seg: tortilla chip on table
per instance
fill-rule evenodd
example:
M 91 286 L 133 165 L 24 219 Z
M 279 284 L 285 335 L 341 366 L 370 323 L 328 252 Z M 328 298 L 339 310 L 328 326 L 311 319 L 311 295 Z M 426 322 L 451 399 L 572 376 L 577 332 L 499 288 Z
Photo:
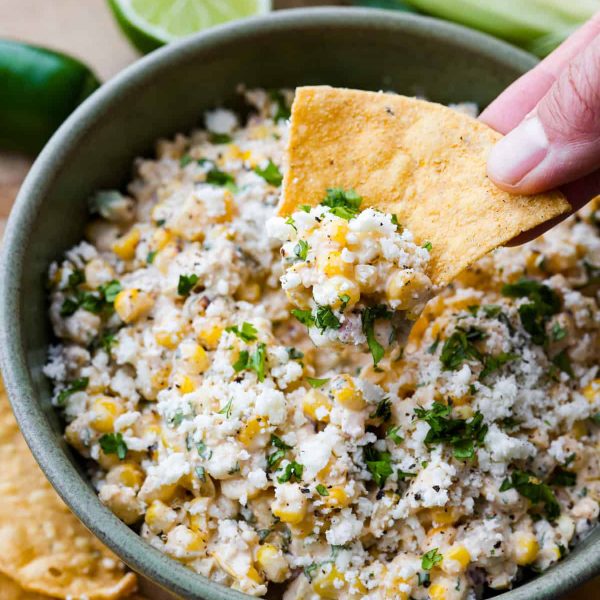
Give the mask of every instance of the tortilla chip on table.
M 19 585 L 0 583 L 0 589 L 7 588 L 8 599 L 39 600 L 43 597 L 50 597 L 75 600 L 82 597 L 88 600 L 117 600 L 128 597 L 136 590 L 137 582 L 135 574 L 126 571 L 119 559 L 88 531 L 69 510 L 56 493 L 39 468 L 20 433 L 3 388 L 0 382 L 0 494 L 1 499 L 0 508 L 0 572 Z
M 489 150 L 501 136 L 483 123 L 442 105 L 399 95 L 319 86 L 298 88 L 292 108 L 287 170 L 279 213 L 286 216 L 303 204 L 316 205 L 325 197 L 327 188 L 353 189 L 363 197 L 362 208 L 370 206 L 396 215 L 400 224 L 406 226 L 420 243 L 430 242 L 432 260 L 429 275 L 435 284 L 446 285 L 466 267 L 494 248 L 507 242 L 517 235 L 570 210 L 570 205 L 559 191 L 532 196 L 511 195 L 497 188 L 486 176 L 486 160 Z

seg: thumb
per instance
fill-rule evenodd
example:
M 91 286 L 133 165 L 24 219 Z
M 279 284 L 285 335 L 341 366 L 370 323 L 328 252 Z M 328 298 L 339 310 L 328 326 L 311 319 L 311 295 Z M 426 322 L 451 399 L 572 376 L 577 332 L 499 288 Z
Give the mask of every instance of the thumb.
M 514 193 L 532 194 L 554 188 L 579 178 L 597 169 L 600 165 L 600 36 L 597 36 L 585 50 L 571 61 L 533 111 L 514 129 L 493 147 L 488 158 L 488 176 L 501 188 Z

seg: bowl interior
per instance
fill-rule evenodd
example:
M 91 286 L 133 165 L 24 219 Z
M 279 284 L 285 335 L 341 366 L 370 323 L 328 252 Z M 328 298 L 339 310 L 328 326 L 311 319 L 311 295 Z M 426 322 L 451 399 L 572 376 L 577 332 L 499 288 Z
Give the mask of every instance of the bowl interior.
M 101 505 L 87 479 L 80 462 L 62 440 L 61 424 L 50 404 L 50 389 L 42 370 L 52 338 L 48 323 L 45 281 L 48 265 L 81 238 L 87 218 L 86 199 L 94 190 L 125 186 L 135 156 L 151 155 L 154 140 L 200 125 L 203 110 L 219 105 L 240 106 L 236 86 L 275 88 L 318 83 L 377 90 L 391 90 L 443 102 L 474 101 L 482 107 L 535 62 L 531 56 L 485 36 L 435 20 L 382 11 L 325 9 L 289 11 L 222 27 L 151 54 L 102 87 L 60 129 L 38 159 L 22 189 L 7 229 L 2 264 L 4 292 L 0 301 L 3 371 L 17 417 L 35 456 L 58 491 L 83 522 L 133 567 L 172 591 L 189 598 L 241 598 L 245 595 L 211 583 L 152 549 Z M 592 536 L 557 569 L 502 597 L 545 599 L 590 576 L 596 566 L 582 557 L 599 536 Z

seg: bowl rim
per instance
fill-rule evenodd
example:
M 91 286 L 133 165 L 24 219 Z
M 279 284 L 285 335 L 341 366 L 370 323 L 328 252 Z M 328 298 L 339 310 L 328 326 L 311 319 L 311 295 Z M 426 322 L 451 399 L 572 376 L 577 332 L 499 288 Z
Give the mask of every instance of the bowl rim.
M 323 7 L 285 10 L 225 24 L 161 48 L 138 60 L 105 83 L 64 122 L 36 159 L 19 192 L 6 226 L 0 259 L 0 276 L 4 290 L 0 297 L 0 344 L 4 350 L 0 356 L 3 377 L 12 407 L 24 437 L 39 465 L 60 496 L 86 527 L 133 569 L 173 593 L 189 598 L 216 600 L 246 599 L 250 596 L 214 582 L 196 573 L 152 547 L 104 506 L 60 449 L 35 394 L 27 365 L 21 319 L 21 275 L 24 265 L 24 257 L 35 222 L 35 217 L 53 180 L 60 171 L 63 157 L 78 145 L 90 122 L 94 122 L 112 103 L 118 103 L 121 94 L 134 89 L 170 64 L 180 58 L 227 44 L 239 37 L 260 31 L 267 36 L 269 32 L 329 26 L 345 26 L 425 33 L 526 71 L 538 62 L 530 54 L 492 37 L 452 23 L 409 13 L 363 8 Z M 581 553 L 535 579 L 499 597 L 509 600 L 543 600 L 555 597 L 600 572 L 600 538 L 591 546 L 596 552 Z

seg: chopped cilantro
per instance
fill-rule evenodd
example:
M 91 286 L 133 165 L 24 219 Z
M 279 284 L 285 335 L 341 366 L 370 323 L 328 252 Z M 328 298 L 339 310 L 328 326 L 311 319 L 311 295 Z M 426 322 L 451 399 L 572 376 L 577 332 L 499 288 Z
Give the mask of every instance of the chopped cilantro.
M 113 280 L 109 282 L 100 286 L 99 290 L 102 295 L 107 303 L 113 303 L 117 296 L 122 290 L 122 286 L 118 280 Z
M 311 311 L 309 310 L 292 309 L 291 313 L 299 322 L 308 327 L 313 326 L 315 321 Z
M 393 472 L 391 464 L 391 453 L 377 450 L 372 444 L 365 446 L 363 451 L 364 459 L 368 470 L 372 476 L 373 480 L 377 486 L 382 487 L 384 486 L 387 479 Z
M 77 301 L 71 298 L 66 298 L 63 302 L 61 306 L 60 312 L 60 316 L 65 317 L 71 316 L 75 313 L 79 306 Z
M 295 461 L 292 461 L 285 466 L 284 473 L 280 476 L 277 479 L 279 483 L 283 483 L 295 480 L 300 482 L 302 477 L 304 466 L 300 464 Z
M 210 132 L 209 137 L 210 142 L 216 144 L 225 144 L 230 143 L 234 140 L 229 134 L 223 133 Z
M 442 561 L 443 557 L 438 551 L 438 548 L 433 548 L 427 552 L 422 555 L 421 566 L 425 571 L 430 571 L 431 569 Z
M 327 329 L 339 329 L 341 325 L 340 321 L 334 313 L 331 307 L 327 305 L 318 306 L 316 311 L 315 322 L 316 326 L 323 332 Z
M 99 343 L 102 348 L 108 353 L 110 354 L 110 351 L 113 345 L 117 343 L 115 332 L 107 331 L 100 337 Z
M 332 214 L 343 219 L 350 220 L 358 214 L 362 199 L 354 190 L 344 190 L 340 188 L 331 188 L 327 190 L 325 199 L 321 200 L 321 205 L 329 207 Z
M 427 353 L 430 354 L 435 354 L 440 343 L 440 339 L 439 335 L 435 337 L 435 341 L 427 348 Z
M 276 467 L 279 463 L 285 456 L 285 450 L 279 449 L 273 453 L 267 456 L 267 464 L 270 469 Z
M 248 368 L 249 360 L 249 352 L 246 350 L 242 350 L 239 354 L 237 359 L 232 365 L 233 369 L 237 372 L 239 372 Z
M 351 298 L 348 294 L 343 294 L 339 296 L 339 300 L 341 301 L 340 311 L 343 312 L 346 308 Z
M 311 209 L 311 206 L 306 204 L 304 204 L 299 206 L 299 209 L 304 212 L 309 213 Z
M 85 281 L 85 276 L 84 272 L 76 268 L 68 277 L 68 287 L 74 288 Z
M 292 447 L 285 443 L 282 439 L 277 436 L 273 434 L 271 434 L 270 443 L 274 446 L 280 449 L 286 450 L 290 450 Z
M 416 476 L 417 474 L 415 473 L 399 470 L 395 473 L 397 473 L 397 480 L 399 481 L 403 481 L 409 478 L 417 477 Z
M 297 258 L 302 261 L 306 261 L 309 248 L 309 244 L 303 240 L 299 240 L 297 244 L 295 245 L 294 249 L 294 253 Z
M 207 479 L 206 478 L 205 468 L 201 466 L 196 466 L 195 468 L 195 472 L 199 480 L 203 482 Z
M 501 306 L 497 305 L 485 305 L 482 307 L 487 318 L 494 318 L 498 316 L 501 312 Z
M 402 225 L 399 223 L 398 218 L 396 214 L 391 214 L 391 223 L 395 225 L 396 227 L 397 232 L 401 233 L 403 229 Z
M 287 349 L 288 357 L 292 360 L 302 359 L 304 357 L 304 353 L 300 351 L 293 347 L 288 347 Z
M 269 537 L 272 532 L 272 530 L 268 528 L 264 528 L 266 529 L 259 529 L 257 532 L 260 544 L 261 543 L 263 543 Z
M 492 373 L 499 369 L 504 365 L 519 358 L 519 355 L 514 353 L 501 352 L 495 356 L 485 356 L 483 363 L 484 367 L 480 374 L 479 379 L 482 380 Z
M 153 263 L 157 253 L 155 250 L 153 251 L 148 252 L 146 259 L 147 264 L 151 264 Z
M 571 362 L 567 349 L 563 349 L 563 350 L 554 356 L 551 360 L 554 365 L 561 371 L 566 373 L 571 379 L 574 375 L 572 367 Z
M 197 451 L 199 456 L 204 459 L 209 460 L 212 456 L 212 450 L 209 449 L 203 441 L 201 441 L 196 444 Z
M 259 382 L 263 382 L 265 378 L 266 349 L 266 344 L 263 343 L 259 343 L 257 348 L 254 353 L 250 356 L 249 364 L 249 368 L 255 372 L 257 376 Z
M 556 467 L 550 477 L 549 481 L 549 485 L 570 487 L 575 485 L 577 478 L 577 473 L 569 471 L 561 467 Z
M 121 433 L 110 433 L 100 436 L 99 443 L 102 449 L 105 454 L 116 454 L 119 460 L 124 460 L 128 451 L 128 447 L 124 441 Z
M 362 330 L 366 337 L 368 346 L 372 356 L 374 365 L 376 366 L 384 356 L 385 352 L 384 348 L 378 341 L 375 334 L 375 321 L 380 318 L 390 319 L 392 314 L 384 304 L 371 307 L 366 307 L 362 314 Z
M 296 231 L 297 231 L 297 227 L 296 227 L 294 219 L 290 216 L 285 220 L 285 224 L 289 225 Z
M 179 163 L 181 168 L 183 168 L 189 164 L 193 161 L 192 157 L 188 154 L 184 154 L 180 159 Z
M 316 491 L 318 492 L 320 496 L 329 496 L 329 493 L 325 485 L 321 484 L 318 484 L 316 487 Z
M 489 427 L 483 423 L 483 416 L 478 410 L 470 420 L 450 418 L 451 407 L 435 401 L 431 409 L 415 408 L 415 414 L 417 418 L 426 422 L 430 428 L 423 442 L 428 446 L 441 443 L 448 443 L 453 449 L 454 457 L 459 460 L 473 458 L 475 447 L 482 445 Z
M 242 325 L 239 329 L 238 326 L 227 327 L 226 332 L 231 332 L 244 341 L 249 342 L 257 339 L 257 330 L 252 324 L 244 321 Z
M 230 417 L 232 413 L 232 406 L 233 398 L 229 398 L 229 399 L 225 405 L 218 412 L 218 414 L 224 414 L 226 418 L 230 418 Z
M 440 355 L 440 362 L 442 363 L 444 370 L 458 370 L 466 360 L 475 360 L 482 361 L 482 355 L 473 343 L 484 339 L 486 334 L 479 329 L 472 327 L 466 330 L 460 327 L 459 326 L 445 342 Z
M 553 492 L 549 486 L 541 481 L 532 474 L 524 471 L 514 470 L 510 478 L 504 480 L 499 488 L 501 492 L 514 488 L 523 496 L 531 501 L 533 505 L 543 504 L 545 513 L 549 520 L 554 521 L 560 514 L 560 505 Z
M 267 166 L 263 169 L 257 166 L 254 168 L 254 172 L 260 176 L 268 183 L 276 187 L 280 186 L 283 178 L 281 173 L 279 169 L 276 164 L 269 159 Z
M 552 340 L 555 341 L 559 341 L 565 338 L 567 334 L 567 330 L 558 323 L 554 323 L 552 327 Z
M 89 382 L 89 378 L 83 377 L 71 381 L 57 396 L 57 403 L 59 406 L 63 406 L 68 398 L 74 393 L 85 390 L 87 387 Z
M 389 399 L 385 396 L 378 404 L 375 411 L 368 416 L 371 418 L 380 419 L 384 422 L 388 421 L 391 417 L 391 403 Z
M 178 286 L 177 291 L 179 296 L 188 296 L 198 281 L 198 276 L 195 274 L 188 275 L 179 275 Z
M 270 100 L 275 103 L 276 107 L 276 111 L 274 117 L 274 121 L 277 122 L 280 120 L 285 120 L 289 119 L 291 114 L 284 95 L 281 91 L 277 90 L 271 90 L 269 93 Z
M 520 305 L 518 310 L 522 326 L 530 335 L 534 344 L 542 345 L 546 340 L 546 324 L 549 318 L 560 311 L 561 304 L 560 299 L 556 292 L 549 287 L 534 280 L 523 278 L 513 284 L 505 284 L 502 288 L 502 294 L 508 297 L 517 298 L 528 298 L 530 302 Z
M 213 167 L 207 172 L 206 177 L 206 182 L 210 184 L 223 187 L 224 186 L 231 186 L 235 185 L 235 181 L 234 177 L 230 174 L 223 171 L 215 167 Z
M 400 443 L 402 442 L 404 438 L 397 433 L 401 430 L 401 426 L 392 426 L 388 428 L 387 433 L 387 437 L 389 438 L 396 443 Z
M 309 384 L 312 388 L 319 388 L 326 384 L 330 379 L 328 378 L 316 378 L 306 377 L 306 379 Z
M 432 243 L 429 241 L 427 241 L 423 246 L 421 246 L 429 252 L 431 252 L 432 248 Z

